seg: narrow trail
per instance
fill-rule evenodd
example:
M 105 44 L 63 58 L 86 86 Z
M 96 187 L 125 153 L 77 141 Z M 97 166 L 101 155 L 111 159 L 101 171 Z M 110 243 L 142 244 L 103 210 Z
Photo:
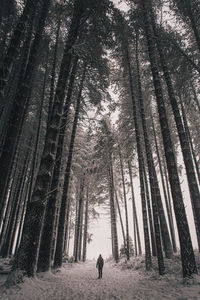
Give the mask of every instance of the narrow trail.
M 137 270 L 122 270 L 113 266 L 109 263 L 106 263 L 103 270 L 103 279 L 97 279 L 97 270 L 95 267 L 95 262 L 90 262 L 83 264 L 79 264 L 67 265 L 54 275 L 50 273 L 41 274 L 39 279 L 26 279 L 22 285 L 8 290 L 0 299 L 5 300 L 129 300 L 133 299 L 142 300 L 160 300 L 165 299 L 192 300 L 196 300 L 200 299 L 200 286 L 184 286 L 181 281 L 181 277 L 178 284 L 171 279 L 166 277 L 159 280 L 157 276 L 154 278 L 145 275 Z M 195 296 L 199 293 L 199 297 Z M 197 287 L 199 291 L 197 294 Z

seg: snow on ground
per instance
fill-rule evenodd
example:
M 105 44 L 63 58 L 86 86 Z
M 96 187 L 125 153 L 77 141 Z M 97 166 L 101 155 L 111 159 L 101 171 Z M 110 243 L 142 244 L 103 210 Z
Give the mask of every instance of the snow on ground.
M 18 285 L 14 287 L 6 288 L 3 284 L 0 288 L 0 299 L 3 300 L 80 300 L 129 300 L 133 299 L 142 300 L 160 300 L 165 299 L 192 300 L 196 300 L 200 299 L 200 275 L 196 276 L 195 279 L 188 281 L 187 284 L 183 284 L 180 265 L 180 259 L 176 257 L 172 260 L 166 260 L 166 274 L 163 276 L 159 276 L 155 267 L 153 271 L 147 273 L 144 269 L 144 262 L 143 258 L 132 259 L 130 263 L 120 262 L 117 266 L 112 262 L 106 262 L 103 271 L 103 279 L 97 279 L 97 270 L 95 267 L 95 261 L 90 261 L 86 263 L 70 264 L 65 264 L 57 273 L 53 274 L 49 272 L 39 274 L 38 278 L 33 279 L 25 278 L 24 283 Z M 156 261 L 153 265 L 156 266 Z

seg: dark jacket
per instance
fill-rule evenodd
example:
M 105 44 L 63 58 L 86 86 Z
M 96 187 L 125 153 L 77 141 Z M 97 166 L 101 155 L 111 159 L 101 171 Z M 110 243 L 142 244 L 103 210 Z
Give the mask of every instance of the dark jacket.
M 98 258 L 96 266 L 100 268 L 103 268 L 104 262 L 103 258 L 100 256 L 98 257 L 100 258 Z

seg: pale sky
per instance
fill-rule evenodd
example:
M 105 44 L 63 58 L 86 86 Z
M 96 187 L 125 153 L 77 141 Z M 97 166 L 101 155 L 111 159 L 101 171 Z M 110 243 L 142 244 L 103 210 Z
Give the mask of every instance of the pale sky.
M 123 11 L 127 11 L 128 10 L 128 6 L 127 5 L 124 1 L 114 0 L 113 1 L 113 2 L 115 6 Z

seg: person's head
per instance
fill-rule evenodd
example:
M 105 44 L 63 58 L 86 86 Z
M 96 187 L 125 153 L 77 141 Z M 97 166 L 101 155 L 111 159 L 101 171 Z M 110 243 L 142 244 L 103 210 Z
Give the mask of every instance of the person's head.
M 101 254 L 98 256 L 101 257 Z

